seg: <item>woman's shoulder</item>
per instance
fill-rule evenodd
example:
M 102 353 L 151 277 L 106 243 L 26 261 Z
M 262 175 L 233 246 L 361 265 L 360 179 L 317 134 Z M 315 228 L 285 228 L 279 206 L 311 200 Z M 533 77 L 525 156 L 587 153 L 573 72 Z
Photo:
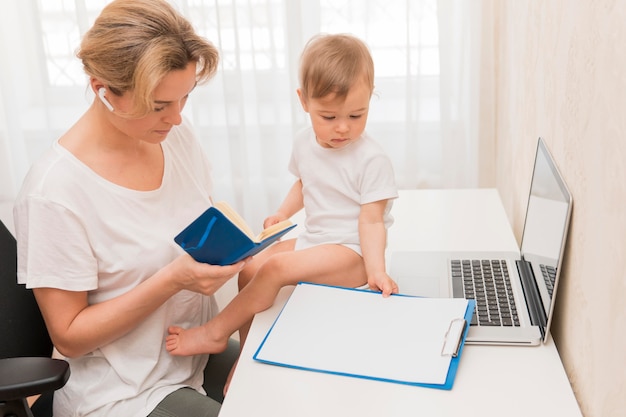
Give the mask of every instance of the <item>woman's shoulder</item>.
M 22 190 L 30 193 L 47 192 L 51 192 L 60 184 L 64 182 L 69 178 L 82 178 L 82 175 L 76 175 L 76 165 L 71 160 L 72 155 L 60 145 L 58 141 L 55 141 L 31 166 L 28 171 L 22 185 Z

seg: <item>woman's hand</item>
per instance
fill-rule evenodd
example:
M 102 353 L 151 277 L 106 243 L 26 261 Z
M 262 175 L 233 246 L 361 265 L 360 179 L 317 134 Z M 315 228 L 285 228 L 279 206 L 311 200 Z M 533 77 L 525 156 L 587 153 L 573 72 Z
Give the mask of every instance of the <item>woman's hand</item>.
M 184 289 L 206 295 L 212 295 L 231 278 L 238 273 L 245 266 L 249 259 L 243 260 L 235 264 L 224 266 L 212 265 L 195 261 L 191 256 L 185 253 L 177 258 L 164 268 L 168 274 L 172 277 L 178 290 Z

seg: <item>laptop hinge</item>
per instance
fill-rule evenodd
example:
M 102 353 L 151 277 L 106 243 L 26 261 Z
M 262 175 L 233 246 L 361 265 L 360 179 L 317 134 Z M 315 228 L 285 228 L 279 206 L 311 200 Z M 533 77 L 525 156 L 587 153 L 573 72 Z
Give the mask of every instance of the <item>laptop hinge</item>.
M 523 290 L 532 325 L 538 325 L 543 340 L 545 338 L 545 334 L 547 322 L 547 318 L 542 304 L 540 295 L 532 269 L 531 264 L 523 259 L 516 261 L 517 267 L 521 280 Z

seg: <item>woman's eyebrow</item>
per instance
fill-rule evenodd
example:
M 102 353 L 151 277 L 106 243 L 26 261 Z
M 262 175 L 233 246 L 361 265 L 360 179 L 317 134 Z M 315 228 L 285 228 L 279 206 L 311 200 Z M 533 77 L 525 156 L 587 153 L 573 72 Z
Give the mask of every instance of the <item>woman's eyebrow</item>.
M 158 100 L 154 100 L 153 103 L 158 104 L 168 104 L 173 102 L 174 101 Z M 185 97 L 188 97 L 191 92 L 196 88 L 197 84 L 197 81 L 187 94 Z

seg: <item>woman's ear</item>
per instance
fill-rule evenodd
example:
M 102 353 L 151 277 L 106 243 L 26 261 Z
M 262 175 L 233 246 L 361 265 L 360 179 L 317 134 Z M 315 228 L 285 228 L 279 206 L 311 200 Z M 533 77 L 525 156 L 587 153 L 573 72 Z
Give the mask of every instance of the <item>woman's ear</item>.
M 105 84 L 94 78 L 90 78 L 90 85 L 92 89 L 96 95 L 109 111 L 114 112 L 116 111 L 110 101 L 106 97 L 108 90 Z
M 89 81 L 90 87 L 94 93 L 96 96 L 101 88 L 105 88 L 108 86 L 101 81 L 93 77 L 91 77 Z

